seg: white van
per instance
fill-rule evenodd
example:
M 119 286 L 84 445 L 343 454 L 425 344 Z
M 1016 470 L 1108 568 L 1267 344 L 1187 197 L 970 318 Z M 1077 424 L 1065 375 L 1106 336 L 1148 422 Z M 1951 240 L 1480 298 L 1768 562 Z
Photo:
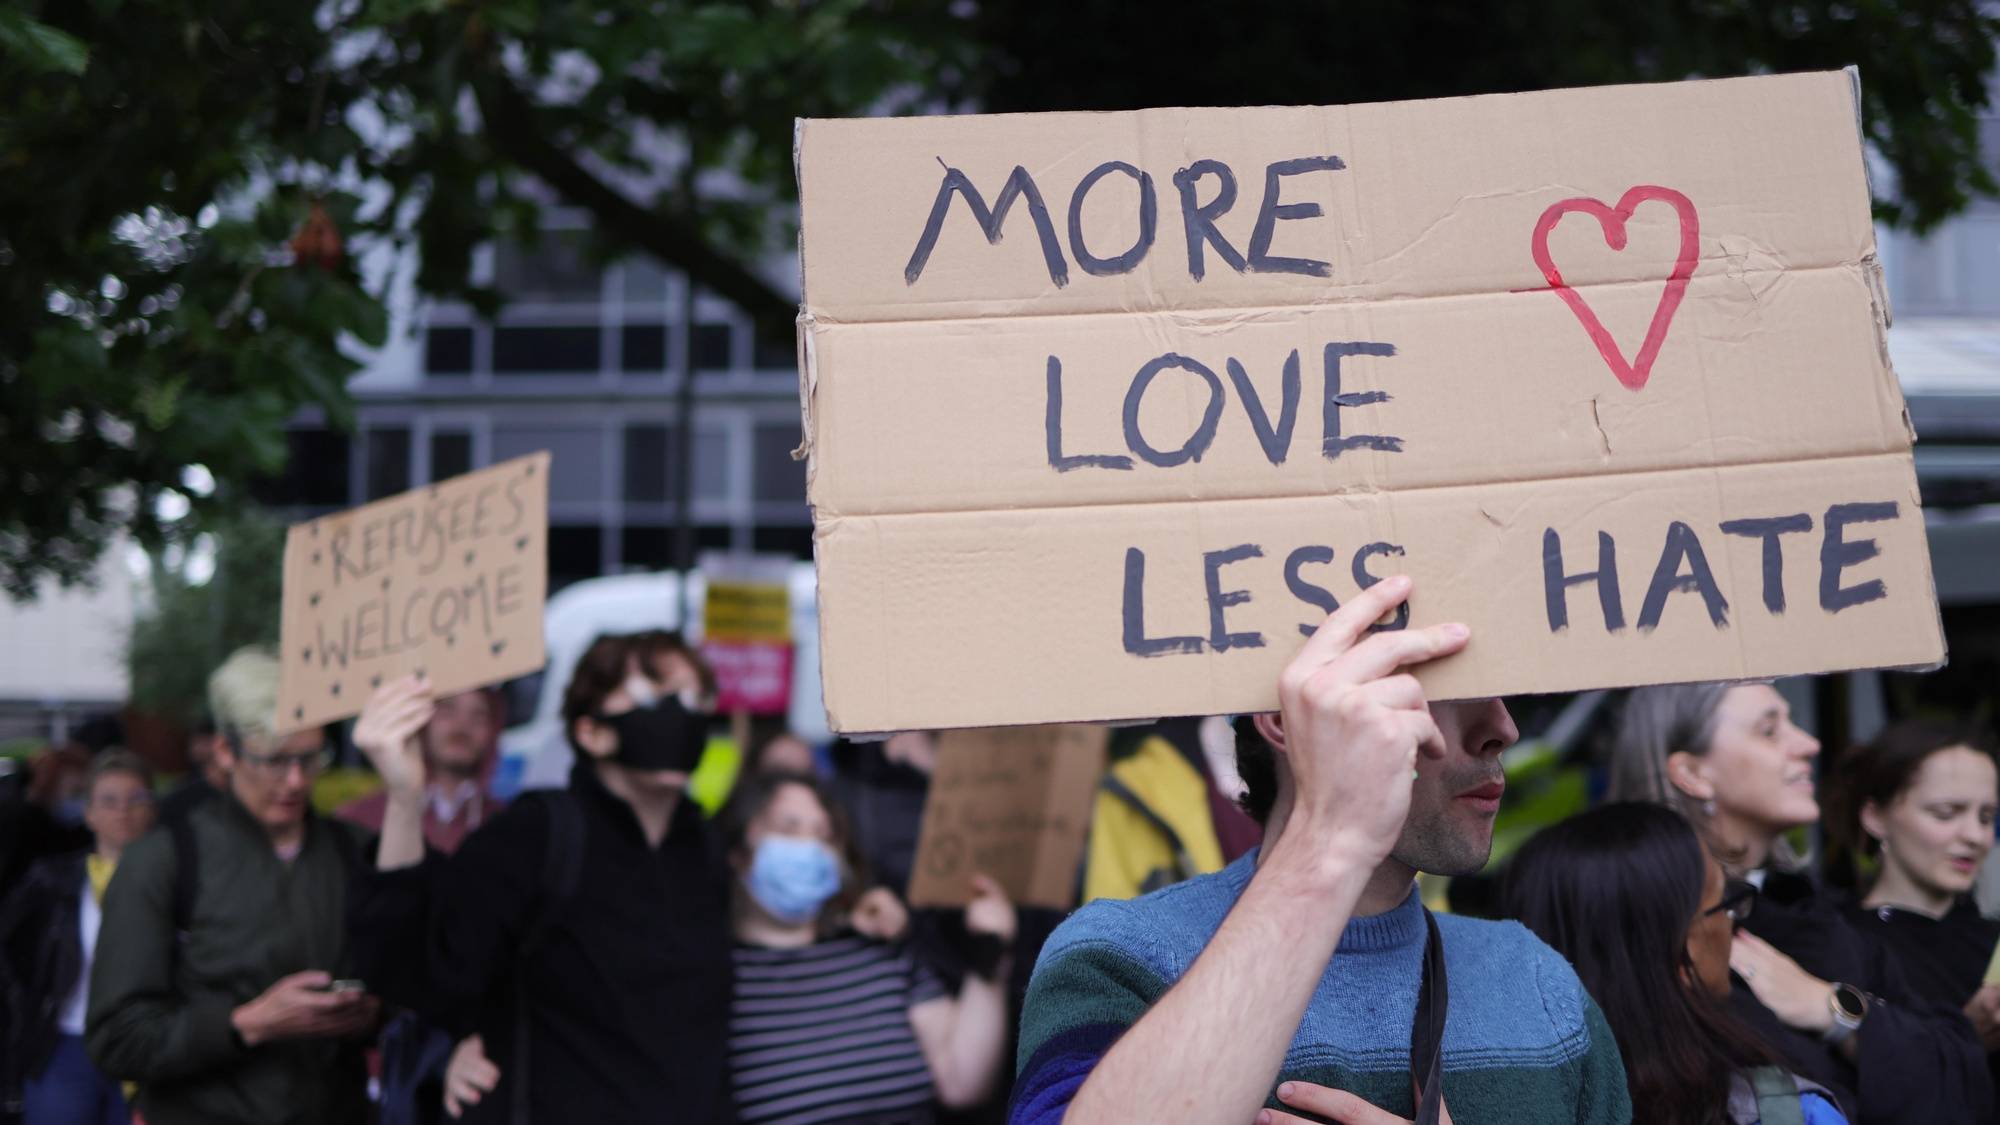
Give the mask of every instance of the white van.
M 510 719 L 522 719 L 502 732 L 494 791 L 507 798 L 524 789 L 566 786 L 573 757 L 559 719 L 562 693 L 579 658 L 599 635 L 681 628 L 681 577 L 674 571 L 595 578 L 570 585 L 550 597 L 545 613 L 547 662 L 542 672 L 511 682 L 507 687 Z M 816 582 L 813 564 L 799 561 L 789 569 L 791 624 L 795 647 L 788 719 L 789 729 L 809 741 L 819 742 L 831 737 L 822 701 L 817 638 Z M 691 580 L 694 607 L 701 606 L 705 587 L 698 571 Z

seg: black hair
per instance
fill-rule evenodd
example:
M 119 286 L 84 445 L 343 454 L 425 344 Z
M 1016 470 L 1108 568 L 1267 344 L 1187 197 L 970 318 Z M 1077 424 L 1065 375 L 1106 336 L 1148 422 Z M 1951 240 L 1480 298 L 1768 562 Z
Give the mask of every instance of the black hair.
M 1511 862 L 1502 896 L 1507 910 L 1569 961 L 1608 1021 L 1624 1060 L 1635 1125 L 1725 1125 L 1731 1073 L 1774 1062 L 1774 1053 L 1693 977 L 1686 941 L 1700 909 L 1708 862 L 1695 828 L 1679 813 L 1654 803 L 1623 802 L 1606 805 L 1541 831 L 1519 850 Z
M 1238 801 L 1245 813 L 1261 826 L 1265 826 L 1275 805 L 1277 793 L 1276 753 L 1255 725 L 1254 716 L 1244 715 L 1236 718 L 1232 724 L 1235 735 L 1237 770 L 1246 788 Z

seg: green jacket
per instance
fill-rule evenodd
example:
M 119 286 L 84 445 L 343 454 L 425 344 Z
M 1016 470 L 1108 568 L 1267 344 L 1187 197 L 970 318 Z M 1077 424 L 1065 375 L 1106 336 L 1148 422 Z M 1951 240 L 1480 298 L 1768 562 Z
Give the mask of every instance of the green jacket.
M 108 1076 L 140 1084 L 138 1107 L 149 1125 L 228 1123 L 295 1125 L 362 1121 L 366 1107 L 364 1041 L 293 1040 L 246 1048 L 233 1033 L 230 1014 L 284 976 L 314 968 L 342 976 L 348 945 L 344 914 L 351 866 L 363 856 L 358 830 L 340 822 L 310 818 L 302 850 L 290 864 L 277 857 L 261 825 L 227 794 L 203 803 L 188 816 L 199 867 L 186 936 L 177 938 L 175 915 L 177 848 L 172 832 L 159 828 L 127 849 L 105 894 L 103 919 L 92 972 L 86 1035 L 87 1051 Z

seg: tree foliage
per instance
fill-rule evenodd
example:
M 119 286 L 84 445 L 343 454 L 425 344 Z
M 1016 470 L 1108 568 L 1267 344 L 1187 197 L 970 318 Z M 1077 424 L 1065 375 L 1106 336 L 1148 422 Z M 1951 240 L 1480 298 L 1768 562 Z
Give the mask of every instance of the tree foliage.
M 1926 230 L 1996 184 L 1977 147 L 2000 24 L 1974 0 L 1661 0 L 1657 3 L 1347 4 L 1251 0 L 1228 6 L 1083 0 L 1054 4 L 862 0 L 125 0 L 0 0 L 0 479 L 0 585 L 26 597 L 41 576 L 80 579 L 115 530 L 160 545 L 159 495 L 186 492 L 196 524 L 236 502 L 246 481 L 281 465 L 284 421 L 309 404 L 341 421 L 357 348 L 383 339 L 385 276 L 355 270 L 359 247 L 415 247 L 418 291 L 496 309 L 501 295 L 471 284 L 472 249 L 495 239 L 532 240 L 550 203 L 587 213 L 597 257 L 649 253 L 741 307 L 767 335 L 789 334 L 796 292 L 766 267 L 793 234 L 792 128 L 795 117 L 948 109 L 1102 109 L 1174 104 L 1332 103 L 1859 65 L 1866 130 L 1896 175 L 1878 205 L 1884 218 Z M 291 245 L 316 206 L 333 221 L 345 253 Z M 187 492 L 182 468 L 200 464 L 219 482 L 212 496 Z
M 132 701 L 138 709 L 191 727 L 206 709 L 206 677 L 237 649 L 251 644 L 275 646 L 278 641 L 285 526 L 255 508 L 239 508 L 211 518 L 208 531 L 185 542 L 172 543 L 152 555 L 152 579 L 148 598 L 134 620 L 126 651 Z

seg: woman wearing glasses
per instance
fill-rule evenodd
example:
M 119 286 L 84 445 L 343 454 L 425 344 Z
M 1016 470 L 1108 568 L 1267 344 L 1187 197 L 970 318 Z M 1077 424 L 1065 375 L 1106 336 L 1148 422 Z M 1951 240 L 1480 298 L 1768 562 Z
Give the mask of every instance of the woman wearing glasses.
M 1862 1125 L 1912 1121 L 1984 1122 L 1993 1114 L 1994 1092 L 1978 1037 L 1958 1007 L 1928 1004 L 1883 946 L 1851 925 L 1833 898 L 1821 893 L 1784 837 L 1820 818 L 1813 774 L 1819 743 L 1793 723 L 1783 697 L 1767 683 L 1716 683 L 1639 688 L 1629 693 L 1614 742 L 1610 799 L 1661 804 L 1684 814 L 1725 872 L 1759 886 L 1757 903 L 1731 942 L 1732 1006 L 1780 1054 L 1788 1068 L 1833 1090 L 1848 1116 Z
M 1873 742 L 1842 757 L 1829 791 L 1828 832 L 1844 853 L 1873 859 L 1875 868 L 1848 920 L 1889 949 L 1914 987 L 1930 1002 L 1964 1008 L 1990 1050 L 2000 1046 L 2000 986 L 1981 988 L 2000 933 L 2000 923 L 1982 917 L 1970 894 L 1981 864 L 1994 845 L 1996 810 L 2000 810 L 2000 772 L 1989 736 L 1965 725 L 1913 718 L 1891 726 Z
M 1739 1125 L 1786 1120 L 1822 1125 L 1846 1122 L 1828 1091 L 1779 1067 L 1776 1054 L 1728 1009 L 1732 927 L 1749 914 L 1755 889 L 1728 881 L 1685 820 L 1673 811 L 1642 803 L 1605 806 L 1545 830 L 1528 842 L 1511 862 L 1504 891 L 1508 912 L 1571 961 L 1611 1027 L 1624 1060 L 1636 1125 Z
M 90 851 L 48 858 L 34 865 L 0 905 L 0 979 L 10 1003 L 0 1024 L 0 1097 L 22 1106 L 23 1125 L 110 1125 L 130 1120 L 121 1090 L 90 1064 L 82 1044 L 91 963 L 101 927 L 103 894 L 125 849 L 150 828 L 154 815 L 151 772 L 137 755 L 111 748 L 93 760 L 82 814 L 94 841 Z
M 182 819 L 130 846 L 104 897 L 102 926 L 91 978 L 86 1035 L 90 1055 L 110 1077 L 140 1084 L 137 1108 L 149 1125 L 286 1121 L 304 1124 L 362 1121 L 367 1106 L 364 1048 L 378 1021 L 378 1000 L 347 982 L 348 942 L 344 918 L 348 880 L 363 864 L 359 830 L 311 815 L 307 794 L 327 762 L 320 728 L 280 736 L 274 726 L 280 669 L 270 652 L 247 648 L 236 653 L 210 678 L 209 694 L 220 737 L 216 752 L 227 774 L 226 788 Z

